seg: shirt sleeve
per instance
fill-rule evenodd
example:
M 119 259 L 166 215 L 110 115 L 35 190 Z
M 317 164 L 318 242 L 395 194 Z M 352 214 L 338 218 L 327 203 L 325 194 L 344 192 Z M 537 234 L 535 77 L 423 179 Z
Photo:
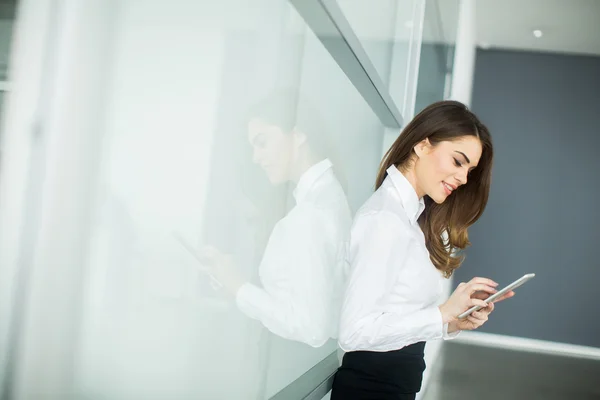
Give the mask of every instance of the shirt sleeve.
M 406 229 L 402 221 L 394 213 L 379 211 L 358 216 L 352 229 L 350 255 L 350 275 L 341 314 L 339 342 L 340 347 L 346 351 L 362 350 L 383 351 L 398 349 L 417 342 L 442 338 L 447 330 L 443 323 L 441 312 L 437 306 L 426 306 L 410 310 L 400 308 L 390 310 L 388 296 L 397 280 L 399 273 L 405 265 L 410 247 L 416 245 L 415 240 Z
M 444 323 L 443 334 L 443 339 L 446 340 L 450 340 L 455 338 L 460 334 L 461 330 L 458 330 L 454 332 L 450 333 L 448 333 L 448 323 L 446 323 L 445 325 Z
M 262 287 L 248 283 L 242 285 L 236 296 L 236 302 L 240 310 L 249 317 L 258 320 L 273 333 L 286 339 L 299 341 L 315 347 L 323 345 L 329 338 L 334 324 L 331 319 L 332 314 L 331 282 L 335 262 L 336 242 L 325 225 L 329 221 L 317 210 L 305 209 L 298 210 L 274 229 L 261 262 L 261 268 L 267 276 L 261 276 Z

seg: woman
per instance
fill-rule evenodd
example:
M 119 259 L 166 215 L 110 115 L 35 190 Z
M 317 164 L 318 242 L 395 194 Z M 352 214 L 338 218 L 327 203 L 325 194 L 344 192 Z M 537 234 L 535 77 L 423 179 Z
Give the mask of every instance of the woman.
M 238 307 L 246 315 L 261 322 L 267 329 L 282 338 L 307 344 L 315 348 L 323 346 L 332 337 L 337 337 L 337 324 L 343 286 L 335 284 L 342 281 L 345 247 L 352 220 L 349 206 L 343 188 L 334 169 L 332 150 L 328 144 L 328 133 L 320 119 L 320 114 L 301 93 L 292 89 L 281 89 L 251 109 L 248 127 L 248 140 L 252 148 L 252 160 L 261 168 L 272 185 L 293 185 L 293 207 L 273 228 L 259 266 L 260 286 L 244 281 L 236 272 L 230 257 L 220 253 L 216 248 L 208 247 L 203 248 L 203 256 L 210 260 L 209 266 L 213 274 L 235 298 Z
M 346 353 L 334 380 L 332 400 L 375 399 L 414 399 L 421 386 L 422 375 L 425 368 L 424 355 L 425 341 L 456 336 L 459 331 L 476 329 L 485 323 L 494 307 L 483 300 L 496 292 L 497 283 L 485 278 L 475 278 L 467 283 L 461 283 L 446 302 L 438 307 L 443 278 L 448 278 L 464 259 L 459 252 L 469 244 L 467 230 L 481 216 L 488 199 L 492 166 L 493 150 L 489 130 L 463 104 L 453 101 L 442 101 L 429 106 L 411 121 L 383 158 L 376 182 L 376 191 L 357 213 L 352 229 L 348 257 L 350 273 L 341 314 L 339 345 Z M 486 307 L 459 321 L 457 316 L 475 304 Z

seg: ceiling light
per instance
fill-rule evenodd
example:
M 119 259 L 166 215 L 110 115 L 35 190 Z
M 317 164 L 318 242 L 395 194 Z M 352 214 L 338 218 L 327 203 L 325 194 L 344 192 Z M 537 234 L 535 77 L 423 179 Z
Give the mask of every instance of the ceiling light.
M 533 35 L 537 38 L 541 38 L 543 36 L 543 32 L 541 30 L 537 29 L 535 30 L 533 30 Z

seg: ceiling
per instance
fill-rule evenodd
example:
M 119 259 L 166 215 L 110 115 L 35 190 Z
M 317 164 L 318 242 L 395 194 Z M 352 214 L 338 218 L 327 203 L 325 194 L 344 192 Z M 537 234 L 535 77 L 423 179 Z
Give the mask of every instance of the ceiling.
M 578 54 L 600 55 L 600 0 L 472 0 L 476 2 L 477 14 L 477 42 L 479 47 Z M 360 39 L 390 40 L 393 36 L 396 40 L 410 37 L 410 28 L 408 24 L 412 17 L 413 0 L 336 0 Z M 452 42 L 456 35 L 458 0 L 426 0 L 426 20 L 423 36 L 424 42 Z M 13 19 L 16 0 L 0 0 L 0 19 Z M 542 38 L 535 38 L 532 32 L 539 28 L 543 33 Z
M 581 54 L 600 55 L 600 0 L 477 0 L 477 26 L 478 46 L 485 48 L 495 48 Z M 533 32 L 536 28 L 543 32 L 543 36 L 539 39 L 534 37 Z
M 477 24 L 477 42 L 480 47 L 565 53 L 600 55 L 600 0 L 472 0 L 476 2 Z M 401 29 L 411 21 L 413 0 L 336 0 L 360 39 L 389 40 L 393 37 L 397 40 L 410 37 L 410 29 Z M 423 42 L 453 42 L 456 36 L 457 24 L 457 16 L 459 0 L 426 0 L 425 24 L 423 34 Z M 535 29 L 541 29 L 544 35 L 538 39 L 532 34 Z

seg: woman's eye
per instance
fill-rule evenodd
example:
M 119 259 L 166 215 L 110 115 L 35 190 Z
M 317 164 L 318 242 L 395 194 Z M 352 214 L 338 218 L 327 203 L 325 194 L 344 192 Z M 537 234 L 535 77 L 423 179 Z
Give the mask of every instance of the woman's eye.
M 462 165 L 458 159 L 454 158 L 455 165 L 458 167 L 461 167 Z

